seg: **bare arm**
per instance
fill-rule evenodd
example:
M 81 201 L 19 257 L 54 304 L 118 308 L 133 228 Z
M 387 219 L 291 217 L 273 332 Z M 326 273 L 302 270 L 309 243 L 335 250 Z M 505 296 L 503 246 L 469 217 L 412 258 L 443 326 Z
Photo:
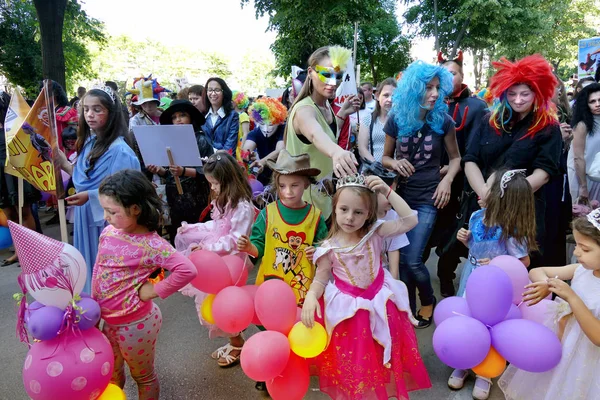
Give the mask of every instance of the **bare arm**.
M 541 169 L 538 168 L 533 171 L 533 173 L 526 178 L 532 187 L 533 191 L 535 192 L 548 182 L 550 177 L 548 173 Z
M 465 173 L 467 177 L 468 181 L 470 185 L 480 198 L 485 198 L 487 191 L 486 184 L 481 171 L 478 165 L 474 162 L 465 162 Z
M 588 197 L 589 193 L 588 193 L 586 172 L 585 151 L 586 138 L 587 134 L 587 129 L 584 123 L 580 122 L 573 131 L 573 139 L 572 144 L 575 168 L 577 178 L 579 185 L 579 195 L 583 197 Z
M 394 251 L 388 251 L 388 255 L 389 269 L 390 273 L 394 279 L 399 279 L 399 269 L 400 257 L 400 253 L 399 249 Z
M 568 292 L 573 292 L 566 296 L 565 300 L 569 303 L 574 316 L 585 334 L 594 345 L 600 347 L 600 322 L 588 308 L 579 296 L 569 287 L 563 281 L 562 284 L 568 287 Z M 550 290 L 558 294 L 560 290 L 564 290 L 567 288 L 559 288 L 555 289 L 553 288 Z
M 579 264 L 571 264 L 563 267 L 543 267 L 532 269 L 529 273 L 529 277 L 532 283 L 525 286 L 525 290 L 523 294 L 523 302 L 526 302 L 530 306 L 534 305 L 546 297 L 547 297 L 550 292 L 549 287 L 549 279 L 569 280 L 572 279 Z
M 394 158 L 395 149 L 396 145 L 396 141 L 393 137 L 386 135 L 385 139 L 384 148 L 384 153 L 382 159 L 382 163 L 386 168 L 390 169 L 395 170 L 396 162 Z
M 359 130 L 357 142 L 359 153 L 362 158 L 372 162 L 376 161 L 370 151 L 369 143 L 370 139 L 370 124 L 361 124 Z
M 449 157 L 449 168 L 447 173 L 444 179 L 449 179 L 451 183 L 461 169 L 460 162 L 461 158 L 456 138 L 456 134 L 455 127 L 451 125 L 449 132 L 445 135 L 444 140 L 445 147 Z

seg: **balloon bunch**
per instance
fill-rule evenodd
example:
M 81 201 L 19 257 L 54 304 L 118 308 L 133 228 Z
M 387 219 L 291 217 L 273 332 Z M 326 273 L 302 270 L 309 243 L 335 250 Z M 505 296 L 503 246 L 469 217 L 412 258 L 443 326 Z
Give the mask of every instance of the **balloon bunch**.
M 493 259 L 490 264 L 476 269 L 468 279 L 466 287 L 466 299 L 454 296 L 443 300 L 437 307 L 434 313 L 434 320 L 437 327 L 433 336 L 433 348 L 440 360 L 451 367 L 459 369 L 472 369 L 476 374 L 489 378 L 497 377 L 504 371 L 507 361 L 520 369 L 531 372 L 544 372 L 553 368 L 559 363 L 562 355 L 561 343 L 555 334 L 542 324 L 550 300 L 545 300 L 530 308 L 520 300 L 524 286 L 529 283 L 527 269 L 518 259 L 510 256 L 500 256 Z
M 169 89 L 162 87 L 160 83 L 158 82 L 156 78 L 152 79 L 152 73 L 146 77 L 142 76 L 134 78 L 132 88 L 125 95 L 134 95 L 131 101 L 137 100 L 137 96 L 139 93 L 137 89 L 138 88 L 137 83 L 140 82 L 145 83 L 149 81 L 152 82 L 152 92 L 154 97 L 158 100 L 161 98 L 160 94 L 163 93 L 172 92 Z
M 316 357 L 325 349 L 327 342 L 327 334 L 322 324 L 317 322 L 315 328 L 307 329 L 299 320 L 299 312 L 296 297 L 289 285 L 279 279 L 270 279 L 259 286 L 246 284 L 248 272 L 245 266 L 245 260 L 236 255 L 220 256 L 210 251 L 198 250 L 189 255 L 198 271 L 197 277 L 192 281 L 192 285 L 201 291 L 209 294 L 201 304 L 200 311 L 203 320 L 230 334 L 235 334 L 244 330 L 251 324 L 263 326 L 266 330 L 253 335 L 244 345 L 241 354 L 241 365 L 246 375 L 257 381 L 266 382 L 270 394 L 273 399 L 302 399 L 309 386 L 309 370 L 306 358 Z
M 9 226 L 22 269 L 18 281 L 23 293 L 17 295 L 19 302 L 17 333 L 21 340 L 30 346 L 23 367 L 23 382 L 27 393 L 32 400 L 46 400 L 60 398 L 78 400 L 99 398 L 107 388 L 113 371 L 114 355 L 109 341 L 95 326 L 100 321 L 101 311 L 97 302 L 81 292 L 87 278 L 87 268 L 81 253 L 71 245 L 54 240 L 9 221 Z M 25 297 L 28 293 L 36 300 L 27 305 Z M 28 333 L 36 340 L 30 345 Z

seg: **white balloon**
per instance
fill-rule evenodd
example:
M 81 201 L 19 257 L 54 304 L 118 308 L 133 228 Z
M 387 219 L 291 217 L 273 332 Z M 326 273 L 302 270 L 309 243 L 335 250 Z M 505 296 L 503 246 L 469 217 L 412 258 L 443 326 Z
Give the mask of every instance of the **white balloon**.
M 62 251 L 59 257 L 54 262 L 55 266 L 59 268 L 64 276 L 69 280 L 73 289 L 73 293 L 69 290 L 58 287 L 53 283 L 57 281 L 57 278 L 51 275 L 45 277 L 44 287 L 32 287 L 26 278 L 25 283 L 27 291 L 34 299 L 47 306 L 52 306 L 57 307 L 63 310 L 68 306 L 74 295 L 79 294 L 83 288 L 85 284 L 87 276 L 87 267 L 84 259 L 80 252 L 73 246 L 65 243 Z

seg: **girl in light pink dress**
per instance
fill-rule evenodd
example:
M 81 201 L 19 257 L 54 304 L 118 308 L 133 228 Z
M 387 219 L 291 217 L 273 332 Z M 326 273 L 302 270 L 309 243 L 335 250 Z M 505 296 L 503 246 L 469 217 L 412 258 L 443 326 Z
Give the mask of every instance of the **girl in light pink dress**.
M 221 256 L 232 254 L 238 254 L 246 260 L 246 254 L 237 252 L 237 239 L 250 234 L 257 210 L 252 203 L 252 193 L 244 171 L 232 156 L 225 152 L 218 152 L 208 158 L 203 167 L 204 174 L 211 187 L 213 196 L 211 216 L 212 220 L 204 223 L 188 224 L 184 222 L 178 231 L 175 241 L 175 248 L 188 257 L 192 251 L 203 249 L 214 252 Z M 211 356 L 222 367 L 230 366 L 238 362 L 244 340 L 241 333 L 230 337 L 230 342 L 214 351 Z M 194 298 L 200 323 L 208 328 L 210 337 L 230 336 L 213 325 L 202 319 L 201 312 L 201 306 L 207 294 L 197 289 L 190 284 L 181 290 L 181 293 Z
M 403 282 L 393 279 L 389 272 L 382 267 L 381 254 L 384 238 L 405 233 L 417 225 L 417 217 L 403 199 L 392 190 L 379 177 L 357 175 L 338 180 L 338 190 L 333 200 L 332 228 L 328 237 L 313 256 L 317 266 L 316 276 L 306 297 L 302 312 L 302 322 L 310 328 L 314 323 L 315 311 L 321 315 L 318 299 L 324 294 L 324 309 L 326 329 L 329 337 L 328 348 L 316 359 L 321 390 L 336 400 L 354 399 L 358 400 L 398 398 L 404 400 L 408 399 L 408 391 L 429 388 L 431 384 L 420 354 L 413 326 L 417 323 L 411 313 L 406 287 Z M 400 218 L 390 221 L 377 221 L 377 202 L 376 193 L 382 193 L 388 200 Z

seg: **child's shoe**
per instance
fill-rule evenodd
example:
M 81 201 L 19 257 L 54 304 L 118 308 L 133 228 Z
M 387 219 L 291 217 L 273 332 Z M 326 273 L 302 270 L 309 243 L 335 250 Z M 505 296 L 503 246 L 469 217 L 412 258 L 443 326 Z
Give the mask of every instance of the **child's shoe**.
M 462 389 L 464 385 L 464 383 L 468 375 L 468 370 L 456 369 L 455 369 L 448 380 L 448 385 L 451 389 L 458 390 Z
M 486 377 L 477 376 L 476 379 L 472 394 L 473 398 L 477 400 L 484 400 L 488 399 L 492 385 L 492 381 Z

